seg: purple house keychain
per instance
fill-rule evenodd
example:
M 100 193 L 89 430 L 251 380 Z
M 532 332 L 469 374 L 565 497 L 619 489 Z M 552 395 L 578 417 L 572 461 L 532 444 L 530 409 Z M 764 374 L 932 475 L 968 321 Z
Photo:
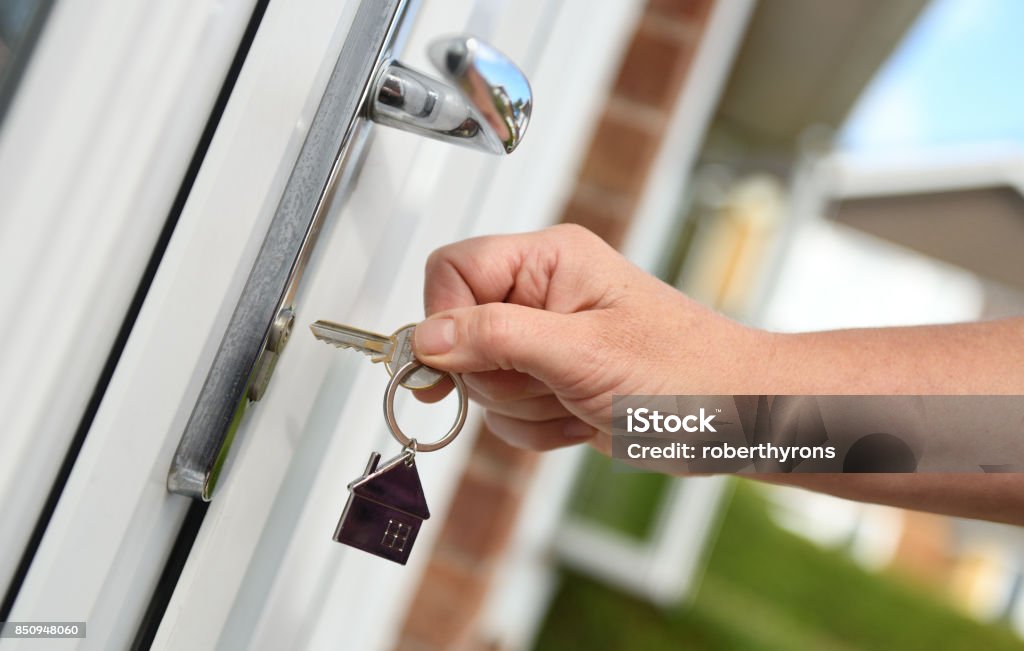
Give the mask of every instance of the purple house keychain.
M 364 474 L 349 485 L 350 494 L 334 535 L 334 540 L 405 565 L 422 522 L 430 517 L 412 452 L 406 451 L 378 468 L 381 456 L 376 452 L 372 452 Z
M 405 435 L 398 425 L 394 412 L 394 400 L 397 389 L 405 378 L 423 367 L 416 361 L 410 361 L 402 366 L 389 381 L 384 401 L 385 420 L 392 435 L 404 447 L 399 455 L 381 465 L 379 452 L 372 452 L 363 474 L 348 485 L 349 496 L 333 537 L 336 541 L 401 564 L 406 564 L 422 523 L 430 516 L 416 465 L 416 453 L 435 451 L 449 444 L 459 433 L 466 420 L 468 405 L 467 395 L 462 379 L 456 374 L 450 374 L 459 400 L 459 410 L 454 424 L 441 439 L 433 443 L 421 444 Z

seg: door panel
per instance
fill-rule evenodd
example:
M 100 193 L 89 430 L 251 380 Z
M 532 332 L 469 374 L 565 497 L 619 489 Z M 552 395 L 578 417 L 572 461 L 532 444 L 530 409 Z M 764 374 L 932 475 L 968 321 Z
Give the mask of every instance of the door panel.
M 0 440 L 0 578 L 0 594 L 6 589 L 75 435 L 172 206 L 253 9 L 254 0 L 227 0 L 215 9 L 200 1 L 163 4 L 149 8 L 132 0 L 101 0 L 86 3 L 58 2 L 51 13 L 0 132 L 0 259 L 6 282 L 0 285 L 0 301 L 14 311 L 0 326 L 0 338 L 8 344 L 0 370 L 0 413 L 4 413 L 4 430 Z
M 308 124 L 354 12 L 354 4 L 325 0 L 305 3 L 271 3 L 159 269 L 76 464 L 12 612 L 10 620 L 87 620 L 89 638 L 60 642 L 67 647 L 106 649 L 129 646 L 190 501 L 167 493 L 165 483 L 170 460 L 215 349 L 303 140 L 303 125 Z M 294 38 L 299 29 L 305 38 Z

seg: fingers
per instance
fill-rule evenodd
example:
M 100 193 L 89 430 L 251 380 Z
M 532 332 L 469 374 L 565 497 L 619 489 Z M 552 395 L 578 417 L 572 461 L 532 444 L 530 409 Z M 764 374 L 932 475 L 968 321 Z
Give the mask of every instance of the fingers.
M 533 233 L 475 238 L 448 245 L 433 252 L 427 260 L 424 295 L 425 310 L 428 315 L 451 309 L 493 302 L 508 302 L 567 313 L 586 308 L 603 295 L 603 285 L 615 277 L 619 263 L 625 262 L 607 244 L 585 229 L 572 225 L 562 225 Z
M 540 381 L 528 375 L 514 371 L 491 371 L 487 372 L 463 374 L 462 378 L 471 393 L 493 401 L 510 401 L 539 396 L 552 394 L 552 389 Z M 430 404 L 440 401 L 455 387 L 452 380 L 446 376 L 438 385 L 427 389 L 413 391 L 413 395 L 422 402 Z
M 594 438 L 597 430 L 575 417 L 568 417 L 536 422 L 532 422 L 514 418 L 491 411 L 487 411 L 484 416 L 485 423 L 490 431 L 510 444 L 518 447 L 541 451 L 549 450 L 578 444 Z
M 579 382 L 593 371 L 600 334 L 589 313 L 566 315 L 507 303 L 490 303 L 484 305 L 449 310 L 421 322 L 414 333 L 414 349 L 418 359 L 429 366 L 460 373 L 473 373 L 501 370 L 512 370 L 532 376 L 556 390 Z
M 512 401 L 493 401 L 476 394 L 471 389 L 470 397 L 477 403 L 489 411 L 521 420 L 533 422 L 552 420 L 558 418 L 565 418 L 572 415 L 554 395 L 543 396 Z
M 477 394 L 493 401 L 510 401 L 539 396 L 552 394 L 552 389 L 542 382 L 526 374 L 515 371 L 506 371 L 500 370 L 466 374 L 463 378 L 467 386 Z
M 605 456 L 612 457 L 611 435 L 602 431 L 598 431 L 596 435 L 588 440 L 586 442 L 594 449 Z
M 412 391 L 413 396 L 418 400 L 425 403 L 430 404 L 438 402 L 447 396 L 454 388 L 454 382 L 446 375 L 438 384 L 430 388 Z

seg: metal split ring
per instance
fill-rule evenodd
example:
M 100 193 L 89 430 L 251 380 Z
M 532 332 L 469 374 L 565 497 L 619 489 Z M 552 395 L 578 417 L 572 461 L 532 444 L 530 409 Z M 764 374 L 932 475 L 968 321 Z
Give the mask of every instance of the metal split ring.
M 417 361 L 413 360 L 400 367 L 389 380 L 384 399 L 384 410 L 385 420 L 392 435 L 405 449 L 409 449 L 414 453 L 436 451 L 451 443 L 460 432 L 465 423 L 468 412 L 468 397 L 464 382 L 459 374 L 453 373 L 446 374 L 453 380 L 459 403 L 458 412 L 455 422 L 445 435 L 435 442 L 431 443 L 423 443 L 406 435 L 398 425 L 394 409 L 394 402 L 397 391 L 403 380 L 423 365 Z

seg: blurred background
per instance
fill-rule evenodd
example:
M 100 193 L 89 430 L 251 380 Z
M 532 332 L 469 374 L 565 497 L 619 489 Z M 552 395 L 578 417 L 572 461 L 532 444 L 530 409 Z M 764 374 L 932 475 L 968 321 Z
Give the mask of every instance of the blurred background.
M 1010 0 L 914 0 L 822 3 L 802 0 L 764 0 L 751 7 L 706 129 L 699 135 L 672 132 L 703 90 L 687 39 L 671 32 L 698 26 L 707 41 L 719 36 L 703 17 L 715 11 L 715 2 L 648 2 L 608 103 L 608 114 L 635 128 L 643 119 L 637 101 L 658 107 L 666 71 L 652 65 L 682 39 L 687 76 L 660 137 L 700 140 L 691 170 L 673 168 L 670 154 L 654 161 L 627 231 L 604 230 L 636 260 L 699 301 L 750 324 L 782 332 L 952 322 L 1024 314 L 1024 91 L 1014 80 L 1024 61 L 1016 26 L 1024 24 L 1024 5 Z M 563 515 L 552 527 L 550 547 L 538 544 L 541 567 L 532 587 L 540 600 L 534 648 L 671 649 L 925 649 L 1024 648 L 1024 533 L 1017 528 L 860 504 L 789 488 L 764 486 L 741 479 L 676 479 L 614 472 L 607 460 L 590 451 L 550 474 L 573 471 Z M 630 165 L 608 162 L 643 155 L 600 130 L 565 219 L 602 225 L 587 208 L 588 194 L 628 192 Z M 668 238 L 644 233 L 659 202 L 670 203 Z M 490 616 L 493 623 L 516 611 L 512 593 Z M 728 57 L 727 41 L 708 46 L 720 57 Z M 542 505 L 528 502 L 523 519 Z
M 419 31 L 445 24 L 438 16 L 458 4 L 471 30 L 490 31 L 499 47 L 518 53 L 538 96 L 533 132 L 502 172 L 527 189 L 471 205 L 460 229 L 419 234 L 424 251 L 464 235 L 532 228 L 559 221 L 583 224 L 686 294 L 741 321 L 778 332 L 951 322 L 1024 314 L 1024 39 L 1024 3 L 1017 0 L 631 0 L 514 2 L 425 0 Z M 259 458 L 281 458 L 279 493 L 275 470 L 254 473 L 251 486 L 269 486 L 259 505 L 240 488 L 198 515 L 184 501 L 170 505 L 173 536 L 139 535 L 115 548 L 151 550 L 90 575 L 53 540 L 46 556 L 73 587 L 93 582 L 100 597 L 61 619 L 89 619 L 98 646 L 125 593 L 111 577 L 142 576 L 146 605 L 120 614 L 134 649 L 209 639 L 219 648 L 261 647 L 254 620 L 306 630 L 312 620 L 336 637 L 297 637 L 306 648 L 434 650 L 617 649 L 1024 649 L 1024 532 L 1017 528 L 880 507 L 732 478 L 679 478 L 613 472 L 607 460 L 583 448 L 538 455 L 507 447 L 479 425 L 442 472 L 425 478 L 436 516 L 404 575 L 328 546 L 319 528 L 330 527 L 348 476 L 327 478 L 312 457 L 362 467 L 364 452 L 324 442 L 345 436 L 341 407 L 247 426 L 281 431 L 287 443 Z M 57 501 L 79 453 L 122 431 L 135 442 L 152 435 L 153 471 L 137 480 L 159 502 L 168 459 L 191 403 L 172 391 L 166 425 L 150 412 L 135 429 L 96 417 L 103 392 L 121 353 L 142 302 L 133 279 L 94 327 L 95 353 L 86 359 L 62 357 L 46 377 L 25 372 L 43 367 L 27 345 L 0 370 L 0 387 L 22 387 L 39 402 L 10 398 L 3 411 L 14 415 L 0 467 L 0 502 L 8 518 L 0 575 L 8 585 L 1 618 L 34 616 L 56 594 L 31 562 L 51 518 L 61 523 Z M 72 277 L 95 272 L 94 293 L 110 277 L 177 273 L 156 266 L 180 212 L 189 238 L 187 193 L 156 192 L 153 227 L 144 233 L 126 219 L 93 252 L 93 221 L 61 249 L 40 244 L 55 226 L 24 188 L 45 188 L 54 166 L 25 158 L 41 132 L 17 127 L 31 117 L 14 100 L 38 87 L 29 65 L 51 13 L 61 19 L 60 1 L 0 0 L 0 245 L 9 285 L 34 281 L 56 306 L 78 291 L 37 270 L 59 257 Z M 169 71 L 138 69 L 148 79 L 168 75 L 183 98 L 194 88 L 188 76 L 215 53 L 226 71 L 239 39 L 252 39 L 269 3 L 235 2 L 191 3 L 212 15 L 238 15 L 234 32 L 190 23 L 196 61 Z M 235 544 L 212 552 L 216 524 L 238 517 L 226 504 L 261 514 Z M 388 610 L 325 595 L 361 590 L 369 580 L 402 588 Z M 189 129 L 161 114 L 187 142 L 199 141 L 208 112 L 225 109 L 216 78 Z M 90 128 L 99 114 L 66 103 L 45 128 Z M 223 621 L 202 620 L 202 584 L 182 574 L 233 587 L 208 598 L 225 602 Z M 32 456 L 42 485 L 36 504 L 17 494 L 17 466 Z M 337 209 L 340 230 L 328 242 L 362 237 L 371 221 Z M 207 173 L 188 149 L 157 170 L 175 177 Z M 332 577 L 311 596 L 281 578 L 291 571 L 303 567 L 299 582 Z M 356 363 L 331 361 L 316 377 L 355 376 Z M 142 250 L 135 266 L 111 268 L 110 251 Z M 258 453 L 262 432 L 248 432 L 237 467 Z M 194 393 L 202 374 L 188 362 L 180 394 Z M 215 573 L 235 558 L 248 559 L 226 580 Z M 406 142 L 387 135 L 374 145 L 405 152 Z M 71 221 L 69 199 L 46 212 Z M 156 164 L 140 155 L 131 169 L 151 174 Z M 127 501 L 125 523 L 150 508 Z M 21 305 L 26 296 L 10 285 L 5 304 Z M 392 157 L 369 156 L 370 176 Z M 307 524 L 323 547 L 305 547 Z M 373 258 L 368 248 L 349 251 L 349 259 Z M 294 144 L 295 118 L 281 118 Z M 411 276 L 408 295 L 416 297 L 420 278 Z M 91 496 L 85 477 L 72 488 Z M 463 172 L 478 163 L 455 157 Z M 4 340 L 19 342 L 16 322 Z M 207 354 L 216 341 L 196 339 Z M 342 303 L 319 302 L 337 314 Z M 134 93 L 155 93 L 140 81 Z M 362 201 L 363 212 L 384 208 Z

